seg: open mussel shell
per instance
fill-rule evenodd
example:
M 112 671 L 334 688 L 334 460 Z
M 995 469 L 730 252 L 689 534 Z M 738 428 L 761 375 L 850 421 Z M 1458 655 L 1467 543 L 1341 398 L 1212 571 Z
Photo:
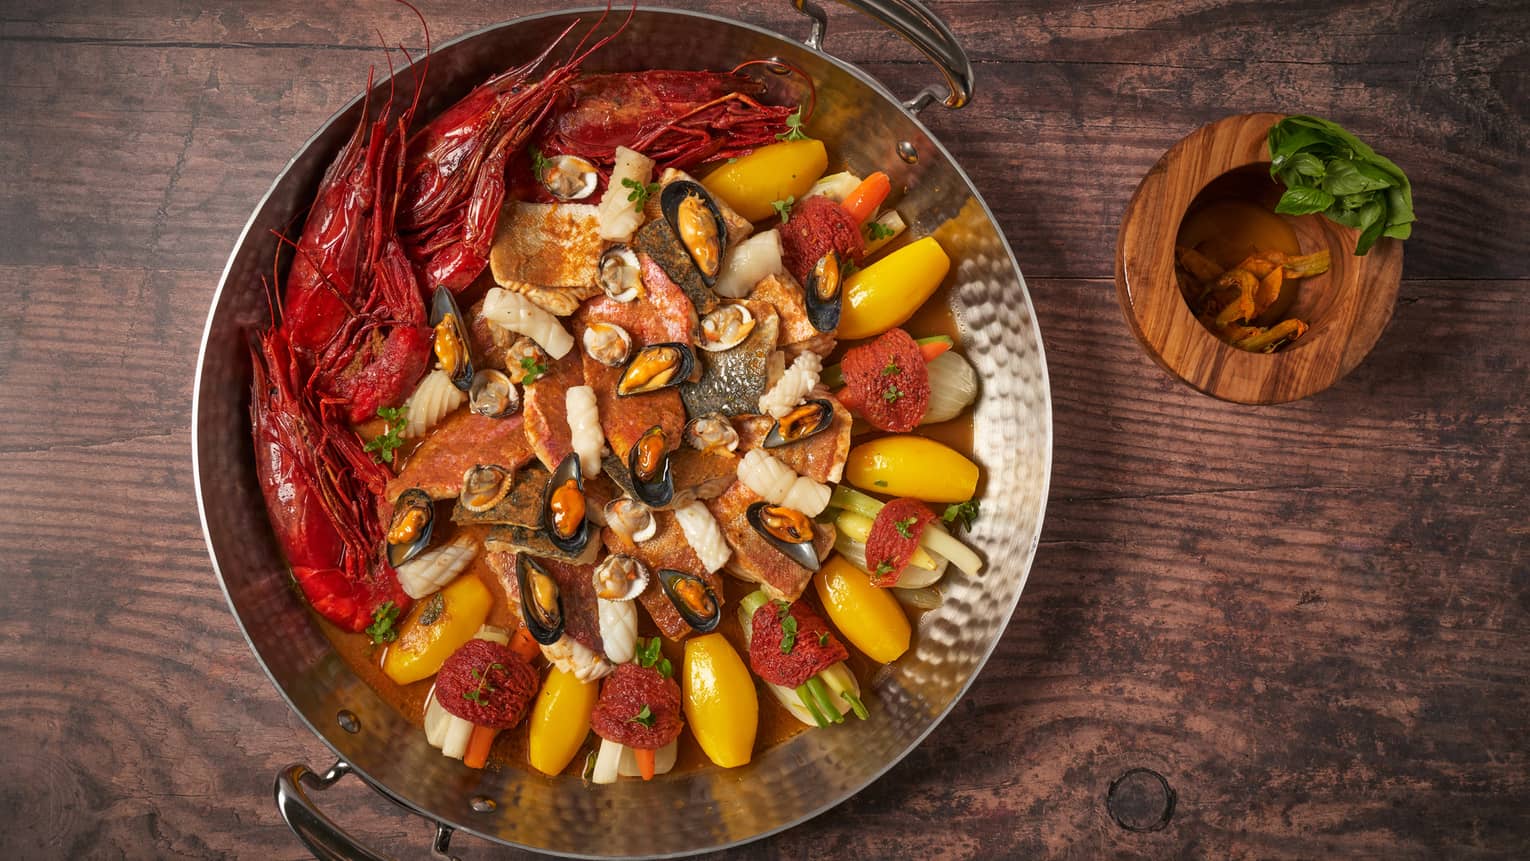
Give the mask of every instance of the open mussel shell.
M 706 286 L 712 288 L 720 271 L 722 256 L 727 234 L 725 221 L 709 192 L 698 183 L 685 180 L 677 180 L 665 185 L 660 195 L 660 206 L 665 219 L 687 252 Z
M 551 542 L 562 551 L 573 554 L 581 552 L 588 542 L 591 530 L 586 517 L 586 502 L 580 458 L 576 453 L 571 453 L 562 460 L 549 481 L 543 497 L 542 528 Z
M 764 448 L 775 448 L 798 442 L 827 429 L 832 425 L 834 418 L 833 404 L 823 399 L 810 399 L 793 409 L 774 423 L 763 441 Z
M 599 177 L 597 169 L 591 162 L 574 155 L 559 155 L 548 159 L 541 172 L 539 179 L 548 192 L 561 201 L 579 200 L 589 197 L 597 188 Z
M 433 500 L 422 490 L 414 488 L 404 491 L 396 500 L 386 537 L 388 563 L 395 568 L 418 556 L 428 545 L 433 530 L 434 508 Z
M 510 377 L 502 371 L 489 369 L 477 371 L 473 376 L 469 390 L 469 404 L 471 412 L 490 418 L 503 418 L 513 414 L 520 409 L 520 395 Z
M 805 307 L 810 322 L 818 331 L 827 332 L 836 330 L 841 314 L 844 273 L 842 262 L 837 252 L 831 250 L 818 261 L 808 275 L 804 290 Z
M 631 358 L 617 384 L 617 395 L 623 397 L 677 386 L 689 378 L 694 368 L 694 355 L 687 345 L 676 342 L 668 342 L 649 345 L 641 349 Z
M 627 466 L 633 487 L 640 501 L 649 506 L 657 508 L 669 505 L 675 494 L 667 438 L 661 425 L 655 425 L 647 430 L 629 450 Z
M 794 562 L 806 569 L 814 571 L 819 570 L 820 564 L 814 543 L 814 532 L 811 518 L 798 510 L 757 501 L 746 510 L 746 518 L 749 524 L 774 547 Z
M 450 290 L 444 287 L 437 287 L 433 295 L 429 321 L 433 331 L 433 351 L 440 365 L 444 369 L 458 389 L 470 393 L 474 374 L 474 366 L 467 331 L 467 325 Z
M 608 526 L 614 531 L 636 544 L 653 538 L 657 530 L 657 522 L 649 507 L 639 500 L 624 496 L 612 500 L 605 505 L 604 512 Z
M 636 253 L 626 244 L 615 244 L 605 249 L 600 258 L 598 273 L 599 285 L 607 297 L 624 303 L 633 301 L 641 295 L 643 287 L 640 263 Z
M 619 325 L 605 322 L 590 322 L 581 337 L 585 351 L 594 360 L 609 367 L 620 367 L 625 363 L 631 353 L 632 339 L 628 332 Z
M 623 554 L 612 554 L 593 570 L 592 579 L 596 597 L 603 600 L 620 602 L 634 600 L 645 590 L 650 580 L 649 570 L 639 559 Z
M 497 465 L 478 464 L 465 472 L 462 490 L 459 495 L 459 503 L 469 512 L 480 513 L 490 510 L 506 497 L 514 484 L 514 473 L 505 468 Z
M 532 557 L 520 552 L 517 556 L 517 574 L 522 618 L 530 634 L 539 644 L 550 645 L 561 639 L 564 628 L 564 613 L 561 591 L 556 580 Z
M 740 443 L 739 435 L 727 417 L 719 413 L 709 413 L 692 419 L 686 425 L 684 431 L 684 442 L 699 451 L 735 451 Z
M 719 624 L 721 619 L 721 602 L 709 584 L 698 576 L 687 572 L 671 569 L 660 569 L 658 576 L 664 593 L 683 619 L 698 633 L 712 632 Z
M 729 350 L 743 342 L 755 328 L 756 321 L 754 316 L 747 306 L 739 303 L 722 304 L 701 319 L 699 344 L 703 350 L 716 352 Z

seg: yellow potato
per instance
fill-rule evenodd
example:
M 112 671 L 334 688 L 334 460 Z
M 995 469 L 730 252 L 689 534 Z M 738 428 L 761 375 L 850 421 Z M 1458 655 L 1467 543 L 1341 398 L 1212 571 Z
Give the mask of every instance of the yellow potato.
M 911 629 L 907 617 L 899 603 L 889 590 L 872 585 L 869 576 L 836 553 L 824 563 L 813 579 L 816 591 L 831 621 L 843 636 L 871 659 L 880 663 L 889 663 L 904 654 L 910 645 Z
M 584 682 L 571 673 L 553 667 L 544 683 L 533 708 L 529 722 L 528 752 L 530 765 L 549 776 L 561 773 L 577 753 L 589 733 L 591 715 L 595 706 L 600 686 L 598 681 Z
M 858 445 L 850 451 L 844 474 L 847 481 L 858 488 L 897 497 L 909 497 L 926 501 L 951 503 L 967 501 L 975 495 L 979 474 L 978 466 L 962 454 L 937 441 L 913 435 L 891 435 Z
M 746 219 L 756 222 L 775 216 L 772 202 L 804 195 L 823 174 L 827 167 L 827 154 L 823 142 L 812 139 L 777 142 L 756 150 L 714 170 L 702 182 L 703 186 Z
M 428 598 L 417 603 L 400 629 L 398 639 L 389 645 L 382 667 L 385 675 L 402 686 L 433 676 L 453 652 L 474 636 L 488 616 L 492 598 L 488 590 L 476 576 L 469 574 L 459 577 L 442 590 L 440 611 L 431 613 L 432 618 L 426 623 L 426 611 L 432 610 L 433 598 Z
M 689 639 L 685 644 L 682 679 L 686 720 L 701 748 L 716 765 L 727 768 L 740 766 L 750 762 L 758 721 L 758 701 L 753 678 L 739 655 L 719 632 Z
M 936 239 L 926 236 L 892 252 L 854 274 L 846 281 L 843 292 L 843 304 L 838 333 L 840 340 L 864 339 L 877 335 L 905 322 L 939 287 L 950 268 L 950 259 Z

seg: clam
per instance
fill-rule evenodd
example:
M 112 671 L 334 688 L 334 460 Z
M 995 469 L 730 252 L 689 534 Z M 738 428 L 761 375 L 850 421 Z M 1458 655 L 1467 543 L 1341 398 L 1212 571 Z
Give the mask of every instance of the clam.
M 664 217 L 686 251 L 707 287 L 712 287 L 720 271 L 723 247 L 726 239 L 726 226 L 720 211 L 708 192 L 698 183 L 679 179 L 664 186 L 660 196 L 660 206 Z
M 647 430 L 629 450 L 627 465 L 633 487 L 640 501 L 652 507 L 664 507 L 673 500 L 674 490 L 667 440 L 662 425 L 655 425 Z
M 520 395 L 514 384 L 505 372 L 489 369 L 476 372 L 473 376 L 469 391 L 469 403 L 471 412 L 490 418 L 504 418 L 516 412 L 520 406 Z
M 440 366 L 449 376 L 456 387 L 465 392 L 470 392 L 474 374 L 473 363 L 463 316 L 457 306 L 451 292 L 446 287 L 437 287 L 433 295 L 429 322 L 434 331 L 433 349 Z
M 633 557 L 621 554 L 614 554 L 607 557 L 600 565 L 595 568 L 592 576 L 595 594 L 600 599 L 619 602 L 633 600 L 645 590 L 650 580 L 648 569 L 641 561 Z
M 774 423 L 763 441 L 764 448 L 775 448 L 798 442 L 831 427 L 834 417 L 833 405 L 829 401 L 822 399 L 810 399 L 793 409 Z
M 605 249 L 600 258 L 598 276 L 599 285 L 608 297 L 619 302 L 631 302 L 641 295 L 643 287 L 640 264 L 635 252 L 625 244 L 616 244 Z
M 480 513 L 490 510 L 506 497 L 514 484 L 514 474 L 509 470 L 497 465 L 478 464 L 466 471 L 464 475 L 463 486 L 459 496 L 460 504 L 469 512 Z
M 820 565 L 814 542 L 815 534 L 811 518 L 797 510 L 764 502 L 756 502 L 747 509 L 746 518 L 750 525 L 775 548 L 794 562 L 806 569 L 816 571 Z
M 697 632 L 704 633 L 714 630 L 721 621 L 721 603 L 712 588 L 706 581 L 691 573 L 672 569 L 660 569 L 658 575 L 663 591 L 683 619 Z
M 396 568 L 419 555 L 427 547 L 433 530 L 434 504 L 429 495 L 416 487 L 403 492 L 396 501 L 386 536 L 388 563 Z
M 556 580 L 532 557 L 520 552 L 517 556 L 517 576 L 523 621 L 532 637 L 540 644 L 551 645 L 561 638 L 564 628 L 564 615 L 561 591 Z
M 693 448 L 702 451 L 722 450 L 731 452 L 736 450 L 740 442 L 739 435 L 727 418 L 719 413 L 710 413 L 693 418 L 685 427 L 683 440 Z
M 607 502 L 604 512 L 609 527 L 635 544 L 651 539 L 656 533 L 656 520 L 648 506 L 632 497 L 621 497 Z
M 632 339 L 625 329 L 615 324 L 603 322 L 593 322 L 587 326 L 582 336 L 583 346 L 590 357 L 604 365 L 611 367 L 619 367 L 626 361 L 631 351 Z
M 837 252 L 831 250 L 814 265 L 807 278 L 804 291 L 805 307 L 810 322 L 818 331 L 827 332 L 835 330 L 840 318 L 842 303 L 841 299 L 844 275 L 842 263 Z
M 680 343 L 671 342 L 650 345 L 638 351 L 628 363 L 616 386 L 618 396 L 626 396 L 654 391 L 662 388 L 676 386 L 689 378 L 694 367 L 695 358 L 688 346 Z
M 561 201 L 579 200 L 590 196 L 596 189 L 599 179 L 598 171 L 592 163 L 582 158 L 571 155 L 559 155 L 547 160 L 541 171 L 539 179 L 548 192 Z
M 591 530 L 585 516 L 586 503 L 580 457 L 574 452 L 564 457 L 553 474 L 544 493 L 542 512 L 542 528 L 555 546 L 564 552 L 577 554 L 585 547 Z
M 742 304 L 735 303 L 722 305 L 702 318 L 700 326 L 701 331 L 700 344 L 702 349 L 715 352 L 728 350 L 743 342 L 755 328 L 756 319 L 748 307 Z

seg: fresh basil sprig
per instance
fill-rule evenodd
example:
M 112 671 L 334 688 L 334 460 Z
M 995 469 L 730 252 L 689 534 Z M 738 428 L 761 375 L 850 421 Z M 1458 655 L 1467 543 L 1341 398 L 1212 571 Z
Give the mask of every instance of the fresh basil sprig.
M 1275 212 L 1296 215 L 1320 213 L 1335 222 L 1361 231 L 1354 254 L 1365 255 L 1380 237 L 1409 238 L 1414 217 L 1411 184 L 1401 169 L 1337 124 L 1310 116 L 1287 116 L 1269 130 L 1267 141 L 1271 156 L 1271 176 L 1287 186 Z

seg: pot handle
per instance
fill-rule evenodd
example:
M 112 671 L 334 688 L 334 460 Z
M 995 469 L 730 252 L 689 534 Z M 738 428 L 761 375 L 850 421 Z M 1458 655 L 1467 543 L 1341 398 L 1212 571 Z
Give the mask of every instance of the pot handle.
M 946 23 L 917 0 L 838 0 L 844 5 L 861 12 L 896 32 L 926 55 L 942 72 L 946 85 L 944 91 L 937 85 L 928 86 L 913 98 L 902 102 L 906 110 L 916 113 L 938 98 L 947 108 L 959 109 L 971 100 L 974 84 L 974 72 L 970 59 Z M 794 6 L 813 21 L 812 29 L 806 43 L 812 49 L 821 50 L 828 19 L 823 9 L 812 0 L 792 0 Z
M 275 779 L 274 793 L 279 812 L 292 831 L 318 861 L 391 861 L 388 857 L 374 852 L 361 845 L 341 827 L 319 810 L 308 793 L 308 788 L 324 791 L 354 769 L 342 758 L 321 775 L 314 772 L 304 763 L 293 763 L 282 769 Z M 452 827 L 436 822 L 436 832 L 431 851 L 431 857 L 443 861 L 459 861 L 448 852 L 453 831 Z

